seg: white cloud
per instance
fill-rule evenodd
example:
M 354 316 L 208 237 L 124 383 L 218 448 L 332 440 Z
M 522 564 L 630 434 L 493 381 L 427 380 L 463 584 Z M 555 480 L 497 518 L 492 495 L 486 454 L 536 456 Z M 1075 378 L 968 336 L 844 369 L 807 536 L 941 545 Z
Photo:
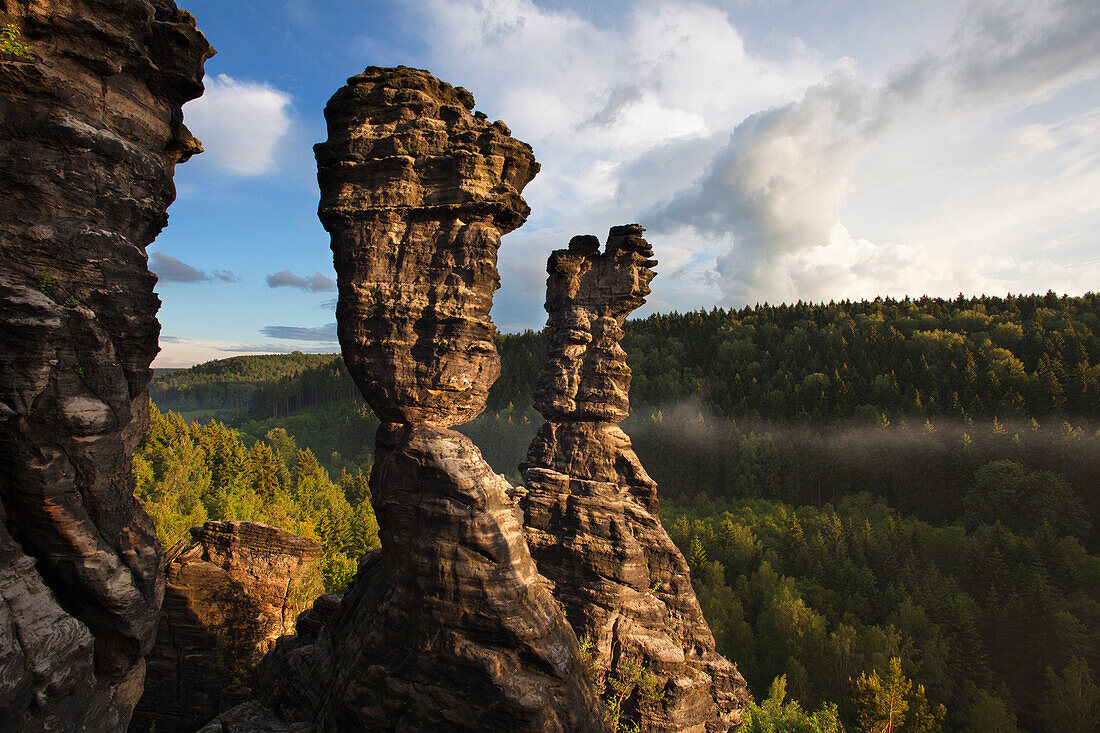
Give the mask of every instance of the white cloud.
M 239 81 L 224 73 L 205 81 L 206 90 L 203 96 L 184 106 L 185 122 L 194 135 L 203 141 L 204 156 L 226 171 L 243 176 L 256 176 L 273 172 L 277 165 L 276 155 L 280 144 L 291 129 L 291 96 L 265 83 Z
M 703 176 L 642 217 L 668 232 L 692 231 L 733 245 L 714 262 L 726 301 L 736 305 L 761 301 L 819 300 L 880 295 L 977 293 L 1055 287 L 1081 291 L 1091 283 L 1067 265 L 1036 258 L 1033 252 L 1079 223 L 1100 219 L 1097 166 L 1096 109 L 1074 118 L 1011 128 L 1010 115 L 1082 79 L 1100 75 L 1100 63 L 1083 50 L 1081 27 L 1092 27 L 1093 48 L 1100 37 L 1100 13 L 1079 2 L 1035 3 L 1027 14 L 1003 3 L 972 3 L 947 47 L 938 54 L 924 53 L 879 87 L 868 86 L 846 76 L 809 89 L 802 100 L 753 115 L 736 127 L 727 146 L 712 157 Z M 881 233 L 889 244 L 854 238 L 842 222 L 846 201 L 862 183 L 865 210 L 877 207 Z M 871 149 L 891 160 L 878 166 L 875 176 L 858 175 L 861 162 Z M 907 192 L 901 195 L 871 188 L 877 184 Z M 1051 282 L 1035 283 L 1036 272 L 1042 272 Z M 1061 37 L 1070 48 L 1049 41 Z M 875 143 L 884 133 L 889 143 Z
M 443 78 L 473 91 L 482 110 L 507 122 L 517 137 L 531 143 L 544 169 L 523 193 L 534 210 L 529 224 L 506 238 L 499 257 L 502 282 L 494 315 L 503 330 L 530 324 L 541 317 L 542 262 L 550 249 L 565 246 L 571 234 L 605 234 L 610 225 L 637 221 L 646 226 L 661 264 L 649 307 L 685 309 L 714 303 L 900 295 L 1088 288 L 1096 266 L 1088 252 L 1100 223 L 1095 102 L 1085 109 L 1072 85 L 1100 78 L 1100 5 L 1093 0 L 967 0 L 929 5 L 937 19 L 912 29 L 887 9 L 874 15 L 876 30 L 891 42 L 835 33 L 846 42 L 828 47 L 829 27 L 815 27 L 811 35 L 832 57 L 784 31 L 796 10 L 769 15 L 765 37 L 736 26 L 737 12 L 687 0 L 614 3 L 585 15 L 556 2 L 552 8 L 527 0 L 417 0 L 407 5 L 428 45 L 421 63 Z M 849 13 L 816 16 L 847 23 Z
M 735 129 L 727 146 L 711 159 L 706 173 L 696 183 L 642 217 L 665 231 L 687 228 L 720 241 L 732 237 L 735 246 L 716 261 L 728 300 L 739 305 L 758 299 L 778 300 L 798 296 L 797 280 L 783 269 L 791 261 L 785 256 L 830 244 L 842 203 L 851 190 L 851 179 L 865 141 L 881 125 L 881 107 L 874 95 L 846 77 L 809 89 L 801 101 L 750 116 Z
M 569 10 L 551 10 L 526 0 L 488 0 L 460 3 L 441 0 L 422 0 L 417 4 L 432 51 L 425 63 L 436 75 L 471 89 L 489 117 L 505 119 L 516 137 L 531 143 L 544 168 L 524 193 L 534 212 L 526 227 L 507 237 L 499 255 L 503 281 L 494 315 L 503 330 L 540 318 L 545 259 L 550 249 L 564 247 L 572 234 L 591 233 L 603 237 L 610 226 L 636 221 L 637 213 L 697 176 L 703 161 L 721 145 L 734 125 L 756 110 L 798 98 L 807 86 L 851 65 L 850 59 L 825 64 L 798 42 L 788 43 L 782 58 L 765 59 L 751 54 L 726 12 L 698 2 L 628 3 L 606 24 L 597 25 Z M 677 244 L 675 252 L 657 254 L 675 270 L 696 256 Z M 667 291 L 688 294 L 686 278 Z M 661 172 L 635 162 L 660 160 Z M 679 299 L 671 307 L 685 307 Z

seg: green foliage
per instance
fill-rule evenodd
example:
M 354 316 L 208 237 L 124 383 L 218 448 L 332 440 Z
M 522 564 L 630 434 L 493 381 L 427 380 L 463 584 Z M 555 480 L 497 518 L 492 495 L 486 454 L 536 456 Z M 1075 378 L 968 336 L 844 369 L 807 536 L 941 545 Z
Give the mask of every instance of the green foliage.
M 856 682 L 852 698 L 858 729 L 862 733 L 936 733 L 947 710 L 941 705 L 930 711 L 922 684 L 915 686 L 902 672 L 900 657 L 892 657 L 889 661 L 887 671 L 884 676 L 880 676 L 877 670 L 862 673 Z
M 1100 558 L 1089 554 L 1076 538 L 1058 534 L 1048 523 L 1031 534 L 1017 534 L 997 521 L 968 529 L 960 525 L 936 526 L 903 516 L 870 495 L 849 497 L 835 506 L 795 506 L 757 499 L 725 500 L 701 496 L 684 506 L 665 501 L 661 517 L 672 538 L 690 559 L 693 544 L 702 544 L 706 560 L 690 561 L 693 585 L 721 652 L 735 662 L 753 690 L 761 690 L 782 675 L 789 695 L 809 710 L 834 701 L 847 725 L 857 727 L 853 682 L 864 676 L 889 688 L 892 659 L 899 658 L 902 672 L 912 686 L 907 698 L 905 730 L 934 730 L 946 706 L 945 730 L 996 730 L 997 721 L 1011 720 L 1022 731 L 1055 730 L 1041 720 L 1044 700 L 1063 699 L 1046 668 L 1062 670 L 1075 658 L 1096 660 L 1100 653 L 1094 629 L 1100 628 Z M 1059 673 L 1060 685 L 1088 691 L 1084 674 Z
M 623 731 L 629 733 L 641 730 L 638 722 L 627 718 L 627 706 L 632 702 L 634 708 L 643 703 L 654 703 L 662 701 L 664 697 L 658 678 L 648 670 L 638 660 L 624 656 L 620 658 L 613 672 L 608 676 L 605 690 L 602 699 L 604 703 L 604 721 L 612 731 Z
M 1030 471 L 1020 462 L 1009 460 L 991 461 L 974 472 L 973 481 L 962 498 L 963 522 L 970 528 L 998 521 L 1018 533 L 1034 533 L 1046 522 L 1059 534 L 1087 537 L 1090 526 L 1088 516 L 1080 499 L 1062 476 L 1048 471 Z
M 27 47 L 22 41 L 22 35 L 20 29 L 11 24 L 0 26 L 0 56 L 12 57 L 20 59 L 30 60 L 34 60 L 35 56 L 31 53 Z
M 965 733 L 1017 733 L 1016 716 L 1012 714 L 1005 702 L 999 697 L 982 689 L 970 709 Z
M 891 724 L 900 730 L 1002 731 L 1093 730 L 1096 725 L 1096 671 L 1100 661 L 1100 451 L 1100 295 L 1064 298 L 1051 295 L 801 304 L 654 316 L 625 324 L 624 345 L 633 374 L 632 415 L 623 425 L 647 470 L 660 485 L 665 525 L 691 564 L 693 584 L 721 652 L 736 663 L 754 691 L 774 685 L 765 702 L 746 711 L 747 730 L 859 730 L 858 711 L 873 723 L 875 710 L 908 685 Z M 140 490 L 147 491 L 164 542 L 206 517 L 264 511 L 304 525 L 326 545 L 325 584 L 339 586 L 376 533 L 366 477 L 376 422 L 338 356 L 298 354 L 225 360 L 156 378 L 153 394 L 187 409 L 230 409 L 256 496 L 219 490 L 235 461 L 183 439 L 134 459 Z M 493 467 L 513 480 L 541 418 L 529 408 L 546 349 L 542 335 L 531 332 L 498 338 L 503 367 L 484 414 L 463 427 Z M 634 676 L 630 669 L 597 670 L 591 641 L 581 639 L 582 660 L 611 703 Z M 620 704 L 618 719 L 625 728 L 642 693 L 636 681 Z M 292 506 L 311 506 L 313 521 L 297 520 Z
M 779 676 L 772 682 L 767 698 L 759 705 L 753 702 L 745 709 L 740 733 L 845 733 L 835 704 L 827 703 L 818 711 L 811 713 L 804 710 L 797 701 L 784 702 L 786 695 L 786 676 Z
M 358 557 L 378 544 L 378 526 L 369 501 L 348 502 L 349 490 L 363 475 L 342 473 L 339 484 L 334 484 L 309 448 L 298 449 L 285 430 L 270 430 L 273 445 L 261 440 L 246 448 L 238 433 L 217 422 L 188 424 L 174 411 L 164 415 L 152 405 L 148 432 L 132 458 L 137 495 L 154 521 L 160 542 L 166 549 L 188 536 L 188 529 L 209 520 L 245 520 L 265 523 L 318 541 L 322 547 L 321 567 L 326 592 L 340 592 L 354 573 Z
M 1042 718 L 1046 730 L 1068 733 L 1092 733 L 1100 727 L 1100 687 L 1093 682 L 1088 663 L 1080 657 L 1075 656 L 1060 674 L 1048 667 L 1046 695 L 1042 703 Z

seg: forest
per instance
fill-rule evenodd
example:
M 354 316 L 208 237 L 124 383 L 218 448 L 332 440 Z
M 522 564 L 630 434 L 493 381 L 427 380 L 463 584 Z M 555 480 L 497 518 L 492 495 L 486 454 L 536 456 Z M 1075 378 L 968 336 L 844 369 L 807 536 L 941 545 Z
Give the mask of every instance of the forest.
M 1100 487 L 1100 296 L 1063 297 L 1048 295 L 846 302 L 662 314 L 627 322 L 623 342 L 633 374 L 631 417 L 622 424 L 646 468 L 660 486 L 662 520 L 688 560 L 700 600 L 721 652 L 737 664 L 757 702 L 746 712 L 747 731 L 1096 731 L 1100 718 Z M 204 425 L 155 410 L 149 432 L 133 461 L 140 494 L 167 546 L 205 518 L 261 520 L 319 540 L 325 550 L 325 588 L 338 591 L 352 573 L 356 556 L 378 542 L 367 486 L 376 421 L 336 354 L 232 358 L 157 376 L 150 390 L 157 407 L 208 420 Z M 545 353 L 541 333 L 499 336 L 502 370 L 484 414 L 464 427 L 494 468 L 513 481 L 541 417 L 529 406 Z

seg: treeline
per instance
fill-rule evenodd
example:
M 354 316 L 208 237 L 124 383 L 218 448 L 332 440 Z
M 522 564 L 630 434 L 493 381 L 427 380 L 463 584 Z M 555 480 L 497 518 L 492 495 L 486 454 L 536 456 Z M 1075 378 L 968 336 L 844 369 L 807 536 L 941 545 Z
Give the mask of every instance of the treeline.
M 823 421 L 853 417 L 949 416 L 961 418 L 1100 417 L 1100 294 L 1063 298 L 1050 293 L 1046 295 L 944 299 L 931 298 L 785 305 L 664 314 L 627 322 L 622 344 L 633 372 L 632 404 L 654 407 L 684 399 L 696 399 L 716 416 L 776 420 Z M 502 376 L 491 394 L 491 409 L 530 405 L 533 384 L 541 368 L 542 335 L 530 332 L 501 338 L 508 343 Z
M 195 410 L 255 410 L 258 395 L 269 393 L 268 401 L 272 403 L 279 399 L 279 405 L 290 405 L 289 401 L 272 393 L 274 385 L 303 372 L 319 367 L 322 371 L 336 359 L 342 364 L 338 355 L 293 353 L 289 354 L 255 355 L 235 357 L 207 362 L 184 370 L 156 371 L 149 387 L 151 400 L 166 410 L 188 411 Z
M 210 520 L 238 520 L 262 522 L 320 542 L 323 551 L 321 567 L 326 592 L 341 592 L 353 575 L 360 556 L 370 548 L 379 546 L 377 522 L 370 503 L 367 477 L 362 470 L 343 471 L 334 483 L 308 447 L 299 448 L 295 440 L 283 428 L 271 428 L 263 439 L 246 446 L 237 432 L 216 421 L 188 424 L 175 412 L 163 414 L 153 405 L 149 429 L 133 457 L 133 469 L 137 484 L 135 493 L 154 522 L 162 546 L 167 549 L 188 536 L 188 529 Z
M 1038 529 L 1018 533 L 999 521 L 939 527 L 900 514 L 867 493 L 815 508 L 759 499 L 713 500 L 664 507 L 664 523 L 692 566 L 692 581 L 721 652 L 733 661 L 758 695 L 782 677 L 788 694 L 810 709 L 836 702 L 847 730 L 937 731 L 940 704 L 946 708 L 943 729 L 979 733 L 1013 733 L 1018 730 L 1090 733 L 1100 724 L 1100 689 L 1093 680 L 1100 648 L 1100 559 L 1044 521 Z M 869 724 L 868 679 L 884 689 L 892 686 L 909 709 L 903 725 Z M 1020 470 L 1008 464 L 991 467 L 975 483 L 990 479 L 991 472 Z M 834 730 L 804 726 L 771 730 Z
M 725 499 L 759 498 L 794 505 L 818 506 L 868 491 L 905 515 L 937 525 L 960 523 L 971 528 L 980 522 L 998 521 L 1017 532 L 1029 533 L 1048 521 L 1058 532 L 1078 538 L 1092 553 L 1100 550 L 1100 433 L 1092 426 L 1064 421 L 963 421 L 940 418 L 836 422 L 824 430 L 819 426 L 716 419 L 688 402 L 669 409 L 634 415 L 623 425 L 648 472 L 659 484 L 662 497 L 688 502 L 703 496 Z M 1008 461 L 1017 469 L 997 472 L 995 481 L 977 482 L 975 477 L 992 465 Z
M 696 400 L 712 415 L 731 418 L 815 422 L 852 418 L 950 417 L 962 419 L 1100 418 L 1100 296 L 1063 297 L 1048 295 L 943 299 L 932 298 L 787 305 L 663 314 L 626 322 L 623 344 L 633 375 L 631 398 L 636 408 L 659 407 L 684 399 Z M 339 356 L 295 354 L 224 359 L 159 378 L 150 389 L 155 403 L 174 409 L 223 406 L 246 409 L 252 418 L 279 416 L 317 404 L 360 399 Z M 498 337 L 503 372 L 490 393 L 488 410 L 527 409 L 544 361 L 545 345 L 542 333 L 530 331 Z

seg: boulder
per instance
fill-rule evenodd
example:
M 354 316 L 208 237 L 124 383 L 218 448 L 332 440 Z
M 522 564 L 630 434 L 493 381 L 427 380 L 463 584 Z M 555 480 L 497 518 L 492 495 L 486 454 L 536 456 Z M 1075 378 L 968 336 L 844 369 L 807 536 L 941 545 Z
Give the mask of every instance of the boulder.
M 191 529 L 192 541 L 182 540 L 168 553 L 165 566 L 166 590 L 155 646 L 147 657 L 146 689 L 136 709 L 129 729 L 137 733 L 191 733 L 220 712 L 251 696 L 247 684 L 253 668 L 273 646 L 278 637 L 294 633 L 296 618 L 323 589 L 319 567 L 321 549 L 318 543 L 266 525 L 250 522 L 210 522 Z

